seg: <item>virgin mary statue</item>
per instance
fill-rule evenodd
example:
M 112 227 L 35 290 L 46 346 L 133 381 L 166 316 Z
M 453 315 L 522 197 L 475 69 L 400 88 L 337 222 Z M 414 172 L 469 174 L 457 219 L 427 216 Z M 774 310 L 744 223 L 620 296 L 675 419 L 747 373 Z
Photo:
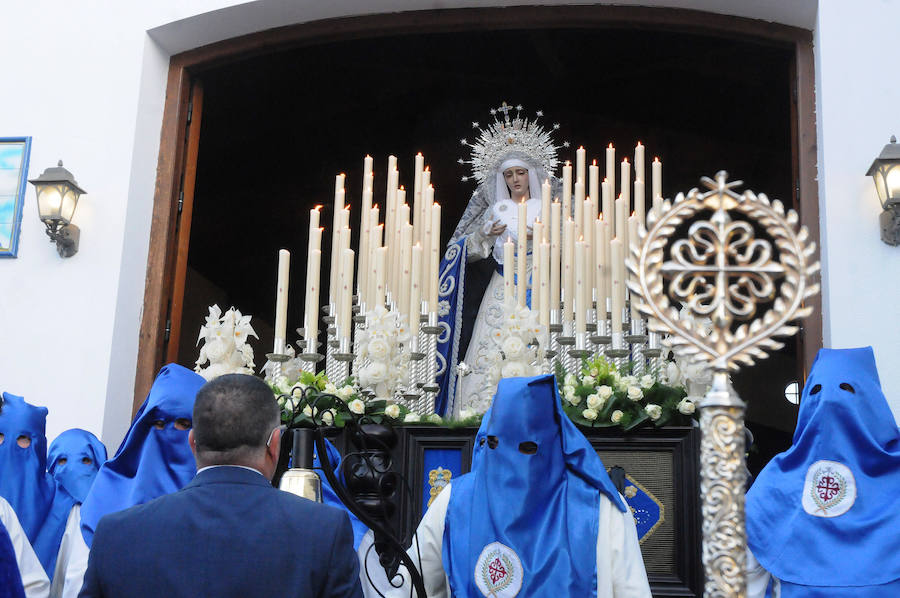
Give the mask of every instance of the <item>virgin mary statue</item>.
M 552 174 L 558 164 L 557 151 L 549 131 L 538 123 L 542 114 L 539 110 L 533 120 L 522 117 L 522 106 L 510 107 L 505 104 L 490 111 L 495 121 L 484 129 L 473 123 L 478 132 L 477 139 L 471 143 L 463 138 L 462 143 L 471 148 L 471 157 L 458 163 L 471 165 L 473 175 L 463 177 L 463 182 L 474 178 L 478 184 L 450 240 L 440 268 L 440 321 L 442 329 L 438 346 L 440 392 L 436 401 L 436 411 L 446 416 L 468 412 L 483 413 L 488 407 L 496 389 L 488 374 L 492 362 L 499 349 L 491 334 L 503 323 L 503 244 L 508 238 L 516 242 L 517 203 L 524 201 L 528 204 L 527 283 L 530 297 L 531 249 L 531 224 L 540 217 L 542 182 L 550 180 L 552 194 L 559 189 L 558 180 Z M 461 359 L 467 366 L 458 370 L 455 366 Z

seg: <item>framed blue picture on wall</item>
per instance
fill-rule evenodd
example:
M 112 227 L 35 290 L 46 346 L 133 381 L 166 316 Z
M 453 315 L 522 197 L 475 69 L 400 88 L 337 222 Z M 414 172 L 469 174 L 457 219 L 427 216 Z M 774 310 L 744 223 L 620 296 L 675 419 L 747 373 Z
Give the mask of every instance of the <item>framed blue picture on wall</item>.
M 4 138 L 0 137 L 0 257 L 17 257 L 18 245 L 19 240 L 30 151 L 31 137 L 18 137 Z

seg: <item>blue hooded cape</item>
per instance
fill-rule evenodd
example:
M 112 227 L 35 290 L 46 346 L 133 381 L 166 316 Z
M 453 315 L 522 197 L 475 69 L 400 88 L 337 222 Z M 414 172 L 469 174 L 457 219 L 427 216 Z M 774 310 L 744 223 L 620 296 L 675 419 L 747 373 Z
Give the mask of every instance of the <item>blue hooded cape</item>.
M 747 541 L 757 561 L 782 582 L 782 596 L 874 598 L 900 595 L 900 537 L 897 526 L 900 505 L 896 498 L 900 490 L 900 433 L 881 388 L 871 347 L 842 350 L 820 349 L 803 391 L 798 420 L 791 447 L 767 463 L 746 496 Z
M 114 457 L 101 467 L 81 508 L 81 528 L 86 544 L 90 547 L 97 523 L 103 515 L 147 502 L 162 495 L 177 491 L 189 483 L 196 473 L 196 463 L 188 443 L 188 431 L 174 428 L 174 421 L 180 418 L 191 420 L 195 396 L 205 381 L 200 375 L 177 364 L 168 364 L 162 368 Z M 162 422 L 162 429 L 157 429 L 154 422 Z
M 354 538 L 354 550 L 358 547 L 369 528 L 353 514 L 347 508 L 339 498 L 324 474 L 317 450 L 314 448 L 313 469 L 320 479 L 322 487 L 322 493 L 323 503 L 336 507 L 346 512 L 350 520 Z M 329 440 L 325 439 L 327 455 L 330 464 L 338 479 L 344 481 L 340 470 L 341 458 L 340 453 Z
M 47 408 L 30 405 L 21 397 L 3 392 L 3 405 L 0 409 L 0 432 L 5 437 L 0 446 L 0 493 L 14 509 L 31 544 L 48 577 L 52 577 L 57 555 L 67 519 L 74 501 L 67 493 L 58 486 L 51 475 L 46 471 L 47 445 L 45 431 Z M 30 445 L 25 448 L 20 447 L 16 439 L 22 436 L 30 437 Z
M 107 459 L 107 453 L 106 448 L 94 434 L 85 430 L 74 428 L 63 432 L 51 443 L 48 453 L 48 471 L 61 486 L 79 503 L 83 503 L 100 467 Z
M 453 481 L 445 525 L 443 544 L 443 562 L 454 598 L 477 598 L 510 582 L 522 583 L 518 595 L 531 597 L 594 596 L 597 587 L 596 552 L 600 495 L 605 494 L 622 513 L 626 509 L 594 448 L 562 411 L 554 376 L 541 376 L 533 378 L 502 378 L 491 408 L 485 415 L 476 438 L 472 471 Z M 495 560 L 489 552 L 501 544 L 504 550 Z M 529 455 L 527 443 L 535 443 L 537 451 Z

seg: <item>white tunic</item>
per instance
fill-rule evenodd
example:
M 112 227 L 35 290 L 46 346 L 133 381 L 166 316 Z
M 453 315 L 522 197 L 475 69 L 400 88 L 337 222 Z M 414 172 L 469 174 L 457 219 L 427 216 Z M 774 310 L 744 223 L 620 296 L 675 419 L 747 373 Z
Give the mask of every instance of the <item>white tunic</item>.
M 4 498 L 0 497 L 0 522 L 5 528 L 11 540 L 25 592 L 26 598 L 47 598 L 49 594 L 50 582 L 12 508 Z
M 640 550 L 634 519 L 629 512 L 621 513 L 606 496 L 601 495 L 599 510 L 599 529 L 596 548 L 597 562 L 597 598 L 652 598 Z M 406 552 L 418 564 L 423 577 L 428 598 L 450 598 L 449 582 L 442 563 L 442 545 L 445 519 L 452 486 L 448 485 L 435 499 L 420 523 L 411 547 Z M 406 572 L 400 568 L 406 581 L 401 588 L 392 588 L 386 584 L 386 577 L 378 564 L 378 558 L 374 550 L 367 552 L 367 548 L 371 541 L 371 535 L 367 535 L 360 547 L 359 554 L 361 558 L 361 574 L 365 597 L 378 596 L 366 579 L 366 564 L 370 575 L 380 591 L 391 598 L 409 597 L 410 586 Z
M 80 524 L 80 504 L 75 504 L 70 512 L 58 554 L 57 560 L 50 592 L 50 598 L 76 598 L 81 588 L 88 563 L 89 550 L 84 541 Z

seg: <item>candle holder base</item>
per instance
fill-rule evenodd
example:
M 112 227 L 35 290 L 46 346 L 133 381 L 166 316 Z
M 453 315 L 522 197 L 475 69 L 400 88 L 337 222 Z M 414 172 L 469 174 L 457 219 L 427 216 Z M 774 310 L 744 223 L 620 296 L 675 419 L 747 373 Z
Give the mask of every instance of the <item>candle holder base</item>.
M 421 331 L 427 334 L 437 335 L 441 332 L 441 326 L 430 326 L 426 325 L 421 327 Z
M 353 315 L 352 319 L 354 323 L 359 324 L 365 324 L 366 322 L 366 315 L 362 313 L 358 313 L 354 315 Z
M 563 325 L 559 323 L 555 324 L 551 323 L 548 328 L 551 333 L 559 333 L 563 331 Z
M 420 393 L 405 392 L 401 394 L 402 398 L 408 401 L 414 401 L 421 397 Z
M 577 359 L 581 359 L 589 356 L 593 353 L 586 349 L 570 349 L 567 354 Z
M 638 344 L 646 342 L 648 339 L 647 335 L 639 334 L 628 334 L 630 335 L 625 335 L 624 340 L 629 343 Z
M 624 358 L 630 356 L 630 351 L 626 349 L 608 349 L 605 353 L 608 357 L 616 359 L 617 358 Z
M 352 361 L 356 356 L 352 353 L 334 353 L 333 356 L 337 361 L 344 362 L 348 362 Z
M 554 350 L 549 349 L 544 352 L 544 356 L 547 360 L 552 360 L 555 356 L 556 358 L 557 352 Z
M 656 358 L 661 356 L 663 350 L 656 348 L 658 349 L 644 349 L 643 352 L 644 356 L 648 358 Z
M 432 393 L 437 392 L 440 390 L 439 386 L 435 384 L 431 383 L 427 383 L 422 386 L 423 391 Z
M 409 356 L 410 360 L 415 361 L 419 361 L 425 358 L 427 354 L 420 352 L 411 352 Z
M 571 346 L 575 345 L 575 336 L 561 336 L 556 340 L 560 345 L 567 346 Z
M 323 322 L 330 325 L 335 323 L 335 316 L 331 315 L 326 315 L 322 317 Z M 322 309 L 326 309 L 328 308 L 324 308 Z
M 316 363 L 322 360 L 325 356 L 319 353 L 302 353 L 298 356 L 302 361 Z
M 611 335 L 590 335 L 590 340 L 593 344 L 598 345 L 606 345 L 611 343 L 612 339 Z
M 596 332 L 597 330 L 597 324 L 594 322 L 589 322 L 585 324 L 586 331 L 589 332 Z
M 269 361 L 276 363 L 283 363 L 288 361 L 293 358 L 291 355 L 280 353 L 267 353 L 266 356 Z

